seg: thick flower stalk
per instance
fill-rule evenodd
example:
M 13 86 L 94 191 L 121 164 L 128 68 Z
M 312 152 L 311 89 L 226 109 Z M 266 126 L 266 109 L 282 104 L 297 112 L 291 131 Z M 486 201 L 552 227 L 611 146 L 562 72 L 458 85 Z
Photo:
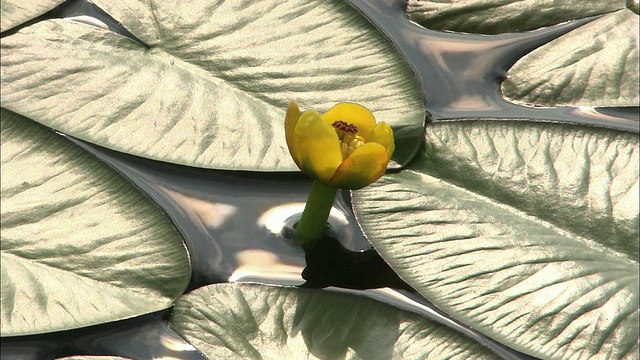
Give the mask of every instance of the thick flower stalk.
M 377 123 L 370 111 L 361 105 L 350 103 L 339 103 L 322 115 L 312 110 L 301 113 L 297 105 L 292 101 L 288 106 L 285 122 L 285 131 L 288 148 L 297 166 L 314 180 L 311 192 L 301 219 L 297 227 L 296 236 L 306 242 L 313 242 L 319 239 L 324 229 L 338 188 L 351 189 L 359 189 L 370 184 L 378 179 L 385 173 L 387 165 L 395 147 L 392 129 L 384 122 Z

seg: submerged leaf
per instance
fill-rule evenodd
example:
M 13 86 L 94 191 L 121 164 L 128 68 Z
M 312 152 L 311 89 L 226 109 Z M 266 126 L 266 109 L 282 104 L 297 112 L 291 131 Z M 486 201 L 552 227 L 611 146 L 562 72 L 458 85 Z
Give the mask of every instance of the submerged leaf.
M 638 351 L 638 139 L 632 135 L 603 130 L 552 124 L 535 124 L 520 122 L 478 122 L 443 123 L 431 126 L 427 130 L 427 147 L 406 171 L 386 176 L 369 187 L 354 193 L 354 207 L 362 228 L 374 246 L 404 280 L 453 317 L 497 340 L 518 350 L 543 358 L 633 357 Z
M 190 278 L 189 258 L 181 237 L 161 210 L 126 180 L 106 165 L 55 133 L 28 119 L 2 109 L 2 166 L 1 279 L 1 311 L 2 337 L 58 331 L 118 320 L 165 309 L 183 292 Z
M 210 358 L 267 359 L 390 359 L 395 358 L 418 359 L 484 359 L 497 358 L 492 352 L 470 339 L 444 326 L 410 313 L 373 300 L 346 294 L 315 290 L 278 288 L 255 285 L 229 284 L 217 284 L 198 289 L 178 300 L 172 315 L 171 326 L 198 349 Z
M 97 144 L 139 156 L 198 167 L 276 171 L 296 170 L 288 153 L 283 128 L 285 110 L 290 100 L 297 101 L 303 109 L 314 109 L 323 112 L 339 101 L 357 102 L 369 108 L 378 119 L 392 125 L 399 145 L 393 160 L 406 163 L 417 151 L 425 115 L 423 102 L 411 71 L 384 36 L 354 9 L 341 1 L 311 0 L 286 2 L 271 0 L 241 4 L 230 2 L 195 2 L 181 6 L 169 3 L 129 0 L 99 4 L 147 46 L 110 31 L 64 20 L 47 20 L 28 27 L 2 41 L 2 88 L 3 106 L 60 131 Z

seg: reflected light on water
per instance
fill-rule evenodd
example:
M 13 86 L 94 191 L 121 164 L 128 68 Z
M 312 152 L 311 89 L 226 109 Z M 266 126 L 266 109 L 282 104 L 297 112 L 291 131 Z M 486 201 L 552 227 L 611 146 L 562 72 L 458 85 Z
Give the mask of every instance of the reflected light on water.
M 289 203 L 285 203 L 269 209 L 262 214 L 257 221 L 258 225 L 263 226 L 271 232 L 275 234 L 281 234 L 286 224 L 288 219 L 292 219 L 294 218 L 299 219 L 302 212 L 305 206 L 305 202 L 293 202 Z
M 219 228 L 230 218 L 238 212 L 238 207 L 224 203 L 217 203 L 190 197 L 180 193 L 165 188 L 165 193 L 183 208 L 190 219 L 192 219 L 194 223 L 204 228 Z
M 76 22 L 96 27 L 105 30 L 109 30 L 109 26 L 100 20 L 94 17 L 85 15 L 80 15 L 78 16 L 66 17 L 65 19 L 69 21 Z
M 263 226 L 274 234 L 283 234 L 286 227 L 292 228 L 300 218 L 305 206 L 305 202 L 290 202 L 273 207 L 264 212 L 257 221 L 258 225 Z M 344 212 L 334 207 L 330 211 L 329 219 L 328 221 L 334 231 L 337 231 L 350 223 Z
M 616 108 L 601 108 L 590 106 L 578 106 L 578 107 L 571 109 L 570 113 L 575 116 L 584 117 L 591 119 L 598 120 L 601 122 L 608 124 L 612 124 L 619 123 L 617 124 L 633 123 L 637 126 L 638 119 L 637 112 L 634 120 L 623 114 L 610 111 L 612 110 L 616 110 Z
M 159 341 L 164 346 L 169 350 L 178 351 L 196 351 L 195 347 L 180 338 L 168 336 L 165 334 L 161 334 Z M 156 359 L 175 359 L 173 356 L 165 356 L 160 357 Z
M 598 113 L 594 107 L 590 106 L 578 106 L 578 111 L 586 115 L 598 116 L 599 113 Z
M 269 282 L 274 282 L 279 285 L 292 286 L 302 285 L 305 281 L 302 277 L 303 266 L 291 265 L 283 263 L 276 254 L 270 251 L 261 249 L 251 249 L 241 251 L 236 254 L 236 259 L 238 266 L 228 280 L 231 282 L 258 282 L 262 283 Z
M 494 104 L 490 98 L 483 94 L 468 94 L 457 98 L 452 100 L 452 102 L 444 108 L 449 111 L 470 111 L 478 108 L 482 108 L 488 110 L 496 110 L 500 108 L 495 104 Z

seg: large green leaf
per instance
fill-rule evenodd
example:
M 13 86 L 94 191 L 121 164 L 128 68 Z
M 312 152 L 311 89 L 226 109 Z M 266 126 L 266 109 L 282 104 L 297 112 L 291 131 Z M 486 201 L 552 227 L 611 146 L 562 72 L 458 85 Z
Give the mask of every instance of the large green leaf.
M 425 27 L 437 30 L 445 30 L 472 33 L 492 34 L 532 30 L 570 20 L 604 14 L 625 8 L 625 1 L 575 0 L 558 1 L 554 0 L 446 0 L 434 1 L 408 0 L 407 14 L 409 18 Z
M 519 123 L 513 122 L 469 122 L 462 121 L 429 125 L 423 157 L 413 165 L 411 169 L 442 179 L 533 215 L 582 237 L 592 238 L 606 246 L 619 250 L 638 260 L 638 161 L 638 136 L 634 134 L 594 128 L 578 127 L 572 125 Z
M 638 352 L 638 151 L 638 137 L 626 133 L 575 126 L 521 122 L 462 121 L 429 125 L 427 132 L 427 147 L 404 172 L 385 176 L 372 186 L 354 193 L 354 208 L 363 230 L 375 247 L 404 280 L 453 317 L 514 348 L 542 358 L 635 358 Z
M 214 359 L 379 359 L 405 358 L 410 359 L 472 359 L 497 358 L 492 352 L 468 338 L 444 326 L 410 313 L 370 299 L 344 294 L 316 290 L 277 288 L 254 285 L 230 284 L 219 284 L 198 289 L 178 300 L 172 315 L 171 326 L 208 357 Z
M 190 277 L 189 258 L 181 237 L 159 208 L 116 172 L 62 137 L 30 120 L 3 109 L 1 115 L 2 142 L 1 161 L 2 172 L 1 213 L 1 311 L 2 337 L 57 331 L 123 319 L 168 308 L 185 289 Z
M 4 107 L 78 138 L 131 154 L 187 165 L 228 169 L 275 170 L 296 170 L 286 147 L 283 125 L 286 106 L 291 99 L 299 102 L 302 108 L 325 111 L 339 101 L 359 102 L 370 108 L 378 120 L 388 121 L 394 128 L 398 145 L 394 159 L 403 164 L 418 150 L 425 113 L 423 102 L 412 73 L 383 35 L 354 9 L 339 0 L 276 1 L 268 0 L 243 3 L 194 1 L 176 6 L 172 3 L 129 0 L 114 2 L 97 2 L 147 46 L 107 30 L 63 20 L 47 20 L 25 28 L 2 40 L 2 94 Z
M 505 97 L 516 102 L 541 106 L 568 105 L 597 106 L 640 106 L 640 93 L 638 40 L 640 24 L 638 15 L 625 9 L 607 15 L 583 26 L 535 50 L 518 61 L 509 71 L 510 77 L 502 84 Z
M 3 32 L 37 17 L 53 9 L 64 2 L 64 0 L 1 0 L 0 4 L 1 6 L 1 20 L 0 31 Z

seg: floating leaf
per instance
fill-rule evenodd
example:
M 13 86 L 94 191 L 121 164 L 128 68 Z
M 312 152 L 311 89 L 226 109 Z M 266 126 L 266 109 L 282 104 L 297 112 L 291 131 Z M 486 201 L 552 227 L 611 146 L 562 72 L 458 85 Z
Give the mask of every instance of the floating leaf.
M 161 210 L 116 172 L 62 137 L 28 119 L 2 109 L 2 127 L 1 258 L 1 313 L 2 337 L 58 331 L 118 320 L 165 309 L 185 290 L 190 277 L 188 254 L 180 236 Z
M 522 1 L 504 0 L 443 0 L 437 1 L 409 0 L 407 10 L 408 18 L 425 27 L 436 30 L 446 30 L 471 33 L 492 34 L 532 30 L 556 24 L 570 20 L 585 18 L 591 16 L 604 14 L 625 8 L 625 1 L 603 1 L 593 0 L 589 1 L 573 0 L 562 1 L 548 0 L 526 0 Z
M 479 344 L 447 327 L 413 314 L 367 298 L 318 290 L 277 288 L 256 285 L 218 284 L 198 289 L 178 300 L 172 315 L 171 326 L 202 352 L 210 358 L 267 359 L 305 359 L 309 358 L 330 359 L 346 358 L 353 359 L 387 359 L 396 358 L 419 359 L 473 359 L 496 358 L 494 354 Z
M 627 254 L 638 261 L 638 196 L 638 169 L 639 155 L 637 134 L 569 125 L 533 124 L 506 122 L 461 122 L 430 125 L 423 157 L 412 168 L 422 173 L 434 176 L 518 209 L 581 236 L 593 239 Z
M 404 280 L 453 317 L 511 347 L 541 358 L 632 358 L 638 354 L 638 150 L 638 139 L 634 135 L 607 130 L 565 125 L 521 122 L 475 122 L 434 123 L 427 129 L 427 147 L 406 171 L 386 176 L 370 187 L 354 192 L 354 207 L 362 228 L 374 246 Z
M 503 92 L 506 98 L 516 102 L 541 106 L 570 105 L 593 106 L 640 106 L 640 90 L 638 41 L 640 24 L 638 15 L 628 10 L 620 10 L 585 25 L 533 51 L 521 59 L 509 70 L 510 76 L 503 84 Z
M 64 0 L 40 0 L 36 1 L 28 0 L 1 0 L 1 22 L 0 31 L 3 32 L 37 17 L 53 9 L 64 2 Z
M 297 170 L 287 150 L 284 133 L 284 113 L 289 100 L 295 100 L 305 109 L 327 110 L 338 101 L 360 102 L 371 110 L 378 119 L 393 125 L 398 145 L 394 158 L 399 163 L 406 163 L 417 151 L 425 115 L 423 102 L 412 73 L 386 38 L 354 9 L 341 1 L 311 0 L 286 2 L 271 0 L 242 4 L 227 2 L 195 2 L 178 6 L 169 3 L 129 0 L 99 4 L 147 46 L 107 30 L 58 19 L 40 22 L 2 39 L 2 106 L 67 134 L 117 150 L 154 159 L 201 167 L 274 171 Z

